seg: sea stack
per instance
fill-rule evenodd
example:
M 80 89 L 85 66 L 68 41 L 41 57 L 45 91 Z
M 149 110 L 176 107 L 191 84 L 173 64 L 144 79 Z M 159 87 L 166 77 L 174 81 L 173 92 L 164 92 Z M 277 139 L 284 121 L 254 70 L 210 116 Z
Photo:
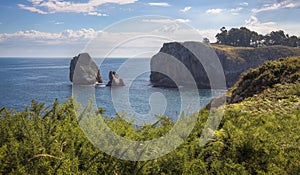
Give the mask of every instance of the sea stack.
M 92 85 L 98 82 L 98 83 L 102 83 L 102 79 L 100 73 L 100 71 L 98 67 L 94 61 L 92 59 L 88 53 L 81 53 L 77 56 L 73 57 L 73 58 L 70 63 L 70 72 L 69 77 L 71 82 L 76 85 Z
M 106 86 L 125 86 L 124 82 L 123 81 L 115 71 L 110 71 L 109 74 L 109 81 Z

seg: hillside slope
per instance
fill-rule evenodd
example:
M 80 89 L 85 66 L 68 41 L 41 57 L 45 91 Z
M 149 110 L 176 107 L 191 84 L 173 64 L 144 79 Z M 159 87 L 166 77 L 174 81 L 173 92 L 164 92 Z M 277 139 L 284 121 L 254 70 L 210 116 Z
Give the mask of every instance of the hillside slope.
M 225 112 L 221 124 L 216 132 L 214 138 L 205 149 L 207 157 L 205 160 L 210 167 L 213 167 L 211 172 L 216 174 L 221 171 L 230 174 L 234 172 L 238 174 L 300 174 L 300 168 L 299 166 L 300 162 L 300 119 L 300 57 L 291 57 L 287 58 L 268 62 L 257 68 L 244 73 L 240 79 L 227 93 L 229 103 L 225 104 Z
M 254 94 L 258 94 L 269 88 L 273 88 L 277 84 L 295 83 L 300 81 L 300 56 L 296 57 L 293 57 L 271 61 L 265 63 L 258 68 L 249 70 L 248 72 L 244 73 L 236 84 L 229 91 L 230 96 L 228 100 L 229 103 L 234 103 L 239 102 L 243 100 L 248 97 L 252 97 Z
M 208 156 L 205 160 L 210 167 L 213 167 L 211 172 L 215 174 L 221 171 L 230 174 L 234 172 L 238 174 L 300 174 L 300 135 L 300 83 L 277 84 L 268 88 L 259 93 L 247 98 L 240 102 L 226 105 L 226 110 L 219 128 L 215 133 L 215 136 L 205 149 Z M 209 154 L 209 151 L 214 152 Z

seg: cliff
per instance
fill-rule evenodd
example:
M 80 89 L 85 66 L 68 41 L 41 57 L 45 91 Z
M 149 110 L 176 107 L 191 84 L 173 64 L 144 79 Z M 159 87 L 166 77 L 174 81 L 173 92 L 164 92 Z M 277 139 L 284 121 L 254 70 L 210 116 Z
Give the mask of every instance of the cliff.
M 199 62 L 197 57 L 185 45 L 192 45 L 206 47 L 201 42 L 183 42 L 185 43 L 174 42 L 170 43 L 165 43 L 158 53 L 151 58 L 151 71 L 150 80 L 154 86 L 165 87 L 177 87 L 173 79 L 174 77 L 181 80 L 179 84 L 181 86 L 189 85 L 189 82 L 185 82 L 184 77 L 180 76 L 181 72 L 178 68 L 173 65 L 169 65 L 167 61 L 160 61 L 166 56 L 170 56 L 174 57 L 179 61 L 184 64 L 191 73 L 199 89 L 210 88 L 210 83 L 207 71 L 203 66 L 203 61 Z M 293 56 L 300 55 L 300 48 L 295 48 L 284 46 L 270 46 L 257 48 L 239 47 L 235 47 L 213 44 L 211 47 L 215 52 L 222 66 L 226 81 L 227 88 L 233 86 L 239 79 L 241 74 L 251 68 L 255 68 L 267 61 Z M 205 58 L 207 62 L 204 64 L 214 64 L 209 62 L 212 58 L 207 56 Z M 167 72 L 167 76 L 160 72 L 162 72 Z M 212 71 L 221 71 L 216 69 Z M 172 78 L 169 76 L 172 75 Z M 207 53 L 203 54 L 207 55 Z

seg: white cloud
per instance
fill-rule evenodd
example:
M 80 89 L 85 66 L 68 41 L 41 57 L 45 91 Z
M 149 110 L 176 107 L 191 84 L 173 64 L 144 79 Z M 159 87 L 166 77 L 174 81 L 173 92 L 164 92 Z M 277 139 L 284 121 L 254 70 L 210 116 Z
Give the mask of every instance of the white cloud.
M 52 33 L 44 32 L 33 30 L 21 31 L 14 33 L 6 34 L 8 33 L 0 34 L 0 42 L 16 42 L 20 43 L 25 42 L 39 43 L 50 44 L 58 44 L 74 42 L 79 41 L 79 42 L 84 41 L 86 41 L 95 37 L 97 37 L 96 36 L 98 32 L 91 28 L 87 29 L 83 28 L 83 29 L 76 31 L 68 29 L 58 33 Z
M 144 25 L 153 25 L 159 26 L 152 31 L 153 32 L 157 34 L 169 35 L 173 35 L 175 33 L 187 23 L 191 21 L 188 19 L 167 19 L 161 18 L 163 19 L 156 18 L 158 19 L 144 19 L 141 21 L 145 24 Z
M 46 14 L 48 13 L 34 7 L 32 7 L 26 6 L 22 4 L 18 4 L 18 7 L 24 10 L 27 10 L 31 12 L 35 12 L 41 14 Z
M 257 17 L 253 16 L 252 16 L 247 20 L 245 22 L 245 26 L 251 30 L 255 31 L 261 34 L 267 34 L 273 31 L 275 31 L 282 30 L 291 35 L 293 35 L 300 36 L 300 32 L 299 31 L 300 25 L 295 23 L 289 23 L 279 24 L 275 22 L 270 21 L 268 22 L 261 22 Z
M 257 17 L 253 16 L 252 16 L 247 20 L 245 22 L 245 26 L 250 29 L 256 31 L 256 32 L 264 34 L 269 33 L 272 31 L 274 31 L 278 30 L 278 25 L 274 22 L 261 22 Z
M 257 18 L 258 17 L 253 16 L 249 16 L 251 17 L 247 20 L 245 20 L 246 25 L 248 26 L 252 26 L 258 24 L 259 22 Z
M 64 22 L 56 22 L 53 24 L 59 25 L 64 24 Z
M 84 28 L 80 30 L 72 30 L 68 29 L 61 32 L 52 33 L 48 32 L 43 32 L 35 30 L 20 31 L 13 33 L 0 33 L 0 50 L 1 56 L 10 56 L 31 57 L 56 57 L 67 56 L 69 57 L 77 54 L 81 52 L 85 45 L 87 43 L 98 35 L 99 32 L 91 28 L 86 29 Z
M 219 34 L 219 30 L 217 29 L 201 29 L 203 30 L 198 30 L 198 32 L 203 38 L 207 38 L 211 41 L 209 42 L 216 42 L 216 38 L 215 37 L 218 32 Z
M 55 0 L 30 0 L 28 1 L 31 3 L 31 7 L 23 4 L 18 4 L 19 8 L 30 11 L 31 12 L 35 12 L 41 14 L 48 14 L 61 12 L 68 13 L 83 13 L 88 15 L 101 16 L 107 16 L 106 14 L 98 13 L 97 11 L 97 7 L 107 3 L 113 3 L 122 5 L 136 2 L 138 0 L 90 0 L 86 3 L 76 3 L 71 1 Z
M 215 9 L 209 9 L 205 12 L 208 14 L 217 14 L 221 13 L 224 9 L 220 9 L 219 8 Z
M 173 24 L 164 24 L 155 30 L 148 32 L 144 31 L 142 32 L 105 32 L 101 32 L 96 39 L 92 40 L 87 46 L 84 50 L 84 52 L 87 52 L 97 57 L 125 57 L 130 58 L 138 55 L 142 55 L 149 58 L 158 52 L 164 43 L 178 41 L 176 42 L 191 41 L 202 41 L 202 38 L 198 31 L 194 29 L 186 27 L 186 25 L 179 23 Z M 141 23 L 136 25 L 150 26 L 152 23 Z
M 191 21 L 188 19 L 177 19 L 174 21 L 182 23 L 187 23 Z
M 153 2 L 151 3 L 147 3 L 151 6 L 155 6 L 168 7 L 171 5 L 165 2 Z
M 48 22 L 54 24 L 56 25 L 60 25 L 65 23 L 60 21 L 51 20 L 51 21 Z
M 106 31 L 97 31 L 91 28 L 90 29 L 72 30 L 70 29 L 59 32 L 44 32 L 35 30 L 21 31 L 13 33 L 6 33 L 0 34 L 0 55 L 3 56 L 28 56 L 26 57 L 37 56 L 49 57 L 56 56 L 66 56 L 70 57 L 84 51 L 89 53 L 93 57 L 103 57 L 107 55 L 110 57 L 129 57 L 137 55 L 145 54 L 150 57 L 157 53 L 161 47 L 165 42 L 194 40 L 195 41 L 202 41 L 201 35 L 194 29 L 185 24 L 189 19 L 166 19 L 155 17 L 157 18 L 143 18 L 139 20 L 133 20 L 121 25 L 113 26 Z M 123 31 L 121 26 L 126 26 L 128 25 L 135 26 L 130 30 Z M 58 21 L 48 21 L 53 24 Z M 143 28 L 142 30 L 135 30 Z
M 95 16 L 109 16 L 107 14 L 95 12 L 89 12 L 88 15 Z
M 187 23 L 191 21 L 188 19 L 143 19 L 142 22 L 153 23 L 163 23 L 167 24 L 172 23 Z
M 44 1 L 42 0 L 27 0 L 30 2 L 34 5 L 38 5 L 42 2 Z
M 243 2 L 238 5 L 243 6 L 245 7 L 249 5 L 247 2 Z
M 286 9 L 298 7 L 300 4 L 298 3 L 296 3 L 291 0 L 284 0 L 278 3 L 271 4 L 267 4 L 259 8 L 252 9 L 253 14 L 254 13 L 257 13 L 265 11 L 269 11 L 281 9 L 288 8 Z
M 236 8 L 230 9 L 230 12 L 235 13 L 239 12 L 244 9 L 242 7 L 238 7 Z
M 188 6 L 186 7 L 185 7 L 179 11 L 186 13 L 185 12 L 189 11 L 192 7 Z

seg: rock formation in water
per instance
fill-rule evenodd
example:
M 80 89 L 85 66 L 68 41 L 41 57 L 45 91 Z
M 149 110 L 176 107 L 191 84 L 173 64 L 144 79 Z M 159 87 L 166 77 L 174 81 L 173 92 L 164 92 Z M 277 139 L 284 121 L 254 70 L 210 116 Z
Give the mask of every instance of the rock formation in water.
M 110 71 L 109 74 L 109 81 L 106 86 L 125 86 L 124 82 L 123 81 L 116 72 L 112 71 Z
M 210 88 L 210 82 L 206 71 L 202 64 L 206 60 L 210 60 L 209 56 L 204 57 L 201 64 L 199 60 L 188 48 L 195 46 L 204 45 L 199 48 L 205 48 L 204 44 L 197 42 L 185 42 L 183 43 L 175 42 L 165 43 L 158 53 L 151 58 L 151 71 L 150 80 L 153 86 L 164 87 L 177 87 L 177 85 L 184 86 L 189 84 L 190 82 L 185 81 L 185 77 L 181 75 L 180 65 L 178 68 L 173 64 L 169 64 L 169 60 L 165 58 L 170 56 L 174 57 L 184 65 L 191 73 L 199 89 L 203 89 Z M 225 76 L 227 87 L 231 87 L 239 78 L 242 73 L 251 68 L 255 68 L 269 60 L 274 60 L 291 56 L 300 55 L 300 48 L 294 48 L 283 46 L 272 46 L 257 48 L 235 47 L 219 45 L 212 45 L 212 48 L 220 61 Z M 213 71 L 220 71 L 212 65 L 206 66 L 207 69 L 217 69 Z M 172 78 L 161 73 L 163 71 L 172 76 Z M 174 80 L 180 83 L 175 84 Z M 207 52 L 207 50 L 203 51 Z
M 88 53 L 82 53 L 77 56 L 73 57 L 73 58 L 70 63 L 70 73 L 69 75 L 70 81 L 77 85 L 91 85 L 97 83 L 95 82 L 102 83 L 102 80 L 99 69 L 95 62 L 92 59 Z

